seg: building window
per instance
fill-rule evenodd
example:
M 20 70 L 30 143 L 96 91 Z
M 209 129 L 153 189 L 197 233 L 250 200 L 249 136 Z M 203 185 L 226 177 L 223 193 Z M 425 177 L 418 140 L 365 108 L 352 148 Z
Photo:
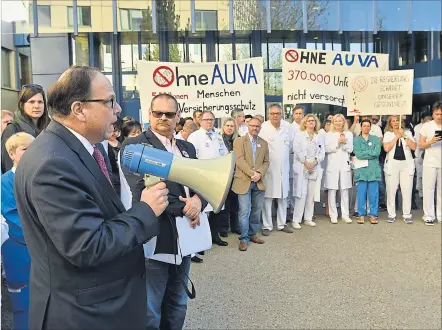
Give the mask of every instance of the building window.
M 147 19 L 148 11 L 145 9 L 124 9 L 120 8 L 120 20 L 121 30 L 128 31 L 149 30 L 149 27 L 147 25 Z
M 10 59 L 11 51 L 4 48 L 2 48 L 2 54 L 1 58 L 2 64 L 2 87 L 5 87 L 12 88 L 11 77 L 11 61 Z
M 44 5 L 39 5 L 37 6 L 38 18 L 38 25 L 41 26 L 51 26 L 51 11 L 50 6 Z M 29 16 L 30 25 L 34 25 L 33 18 L 34 20 L 33 6 L 31 3 L 29 6 L 29 12 L 30 18 Z
M 398 36 L 398 41 L 399 41 L 398 45 L 399 49 L 399 57 L 398 62 L 399 66 L 403 66 L 411 64 L 411 35 L 406 32 L 400 32 Z
M 195 10 L 195 30 L 198 31 L 217 30 L 217 11 L 215 10 Z
M 22 86 L 31 82 L 30 60 L 29 57 L 21 54 L 19 55 L 20 67 L 20 86 Z
M 77 13 L 78 25 L 81 26 L 91 26 L 91 7 L 89 6 L 78 6 L 77 9 Z M 68 26 L 73 28 L 74 24 L 73 11 L 73 7 L 68 7 Z
M 427 32 L 415 32 L 414 35 L 415 43 L 414 47 L 415 61 L 416 63 L 423 62 L 427 62 L 427 46 L 428 42 L 427 37 Z

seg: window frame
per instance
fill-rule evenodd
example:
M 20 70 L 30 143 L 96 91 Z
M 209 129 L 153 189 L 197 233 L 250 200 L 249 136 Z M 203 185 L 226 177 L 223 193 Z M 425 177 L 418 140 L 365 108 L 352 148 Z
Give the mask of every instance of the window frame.
M 92 13 L 91 6 L 77 6 L 77 12 L 78 26 L 81 27 L 92 27 Z M 73 6 L 67 6 L 68 26 L 69 27 L 74 27 L 73 14 Z M 90 24 L 88 25 L 81 24 L 83 23 L 82 14 L 81 12 L 83 8 L 89 8 L 89 16 Z M 72 10 L 72 24 L 70 24 L 70 10 Z
M 125 32 L 128 31 L 137 31 L 141 28 L 142 22 L 141 20 L 140 26 L 135 30 L 132 23 L 133 23 L 133 19 L 132 12 L 136 11 L 141 13 L 141 17 L 143 17 L 143 10 L 147 11 L 147 9 L 129 8 L 119 8 L 120 22 L 120 29 Z M 128 22 L 129 26 L 127 29 L 123 28 L 122 21 L 122 13 L 123 11 L 127 11 L 128 15 Z
M 217 31 L 218 29 L 218 10 L 211 10 L 195 9 L 195 14 L 194 12 L 195 18 L 195 31 Z M 216 14 L 215 15 L 215 28 L 213 29 L 207 29 L 203 27 L 201 27 L 201 23 L 205 22 L 204 21 L 204 13 Z M 197 13 L 201 14 L 201 20 L 199 21 L 200 25 L 199 29 L 198 27 L 198 23 L 196 19 L 196 17 Z
M 50 27 L 52 26 L 52 22 L 51 7 L 50 5 L 37 5 L 38 19 L 38 25 L 44 27 Z M 39 18 L 41 17 L 40 14 L 39 9 L 40 9 L 44 8 L 49 10 L 49 25 L 44 24 L 40 23 L 43 21 Z M 34 19 L 33 8 L 33 4 L 29 4 L 29 8 L 28 6 L 29 12 L 29 24 L 32 25 L 34 24 L 33 19 Z
M 9 49 L 3 47 L 1 48 L 2 52 L 2 88 L 6 88 L 11 89 L 13 88 L 13 78 L 11 70 L 11 55 L 12 51 Z M 5 84 L 4 74 L 8 74 L 8 84 Z M 3 63 L 6 59 L 7 63 Z M 3 67 L 6 66 L 6 68 Z

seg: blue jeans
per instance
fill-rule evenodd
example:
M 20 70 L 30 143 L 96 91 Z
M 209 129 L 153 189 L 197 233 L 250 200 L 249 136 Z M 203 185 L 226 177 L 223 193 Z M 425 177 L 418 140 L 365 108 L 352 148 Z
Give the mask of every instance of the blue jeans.
M 357 189 L 358 211 L 358 216 L 366 216 L 367 214 L 366 206 L 367 198 L 368 193 L 368 198 L 370 210 L 370 216 L 378 217 L 379 193 L 379 181 L 357 181 Z
M 264 203 L 264 191 L 259 190 L 256 183 L 252 182 L 246 194 L 238 194 L 239 209 L 238 216 L 241 234 L 239 238 L 241 242 L 249 242 L 251 237 L 257 234 L 260 226 L 260 220 L 263 207 Z
M 150 259 L 145 261 L 146 273 L 147 307 L 147 322 L 146 329 L 160 329 L 181 330 L 184 324 L 187 308 L 187 302 L 188 298 L 180 279 L 182 279 L 187 286 L 190 269 L 190 257 L 184 257 L 181 264 L 177 266 L 171 264 Z

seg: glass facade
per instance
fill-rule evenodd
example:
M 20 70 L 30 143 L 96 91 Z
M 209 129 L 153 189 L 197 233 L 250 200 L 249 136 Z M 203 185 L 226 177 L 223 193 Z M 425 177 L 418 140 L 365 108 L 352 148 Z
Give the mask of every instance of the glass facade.
M 273 103 L 282 101 L 282 66 L 281 51 L 285 46 L 320 50 L 390 53 L 390 69 L 415 68 L 415 78 L 440 76 L 442 52 L 441 14 L 442 9 L 440 0 L 208 0 L 117 0 L 115 13 L 112 0 L 90 1 L 78 1 L 77 14 L 78 36 L 73 35 L 74 26 L 72 1 L 49 2 L 41 0 L 38 4 L 39 33 L 71 33 L 71 56 L 73 64 L 92 65 L 100 68 L 113 83 L 120 100 L 133 100 L 139 97 L 136 84 L 137 60 L 188 62 L 196 63 L 244 59 L 262 55 L 264 63 L 266 102 Z M 320 113 L 343 111 L 340 107 L 324 105 L 310 105 L 307 110 Z M 17 30 L 23 29 L 31 33 L 34 27 L 32 23 L 34 0 L 28 10 L 29 21 L 17 24 Z M 116 17 L 117 27 L 112 26 Z M 284 109 L 289 114 L 291 109 Z

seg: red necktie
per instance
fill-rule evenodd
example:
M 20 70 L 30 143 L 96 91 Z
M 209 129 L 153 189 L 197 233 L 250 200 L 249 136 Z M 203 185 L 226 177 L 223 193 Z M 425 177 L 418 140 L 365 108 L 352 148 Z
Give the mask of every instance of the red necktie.
M 108 180 L 111 185 L 112 185 L 112 183 L 105 163 L 104 157 L 96 146 L 95 145 L 93 146 L 94 150 L 92 155 L 94 159 L 95 159 L 101 170 Z

